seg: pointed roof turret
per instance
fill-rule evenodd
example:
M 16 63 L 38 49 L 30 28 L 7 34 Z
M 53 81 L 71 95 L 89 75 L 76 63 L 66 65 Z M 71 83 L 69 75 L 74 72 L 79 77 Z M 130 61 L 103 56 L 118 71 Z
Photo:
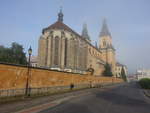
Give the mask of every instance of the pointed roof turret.
M 82 33 L 82 37 L 90 41 L 90 38 L 88 34 L 87 25 L 85 22 L 83 25 Z
M 100 37 L 105 36 L 111 36 L 110 32 L 109 32 L 107 24 L 106 19 L 104 19 L 103 22 L 102 28 L 100 33 Z
M 95 47 L 98 48 L 97 43 L 95 40 Z
M 60 11 L 58 14 L 58 21 L 63 22 L 63 16 L 64 16 L 62 12 L 62 8 L 61 6 Z

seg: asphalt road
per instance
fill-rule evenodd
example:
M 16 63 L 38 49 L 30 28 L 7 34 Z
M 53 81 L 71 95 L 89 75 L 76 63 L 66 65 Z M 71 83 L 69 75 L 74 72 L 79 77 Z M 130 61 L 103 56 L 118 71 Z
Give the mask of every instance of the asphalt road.
M 102 89 L 98 89 L 92 90 L 89 94 L 76 97 L 68 100 L 54 107 L 41 111 L 40 113 L 150 113 L 150 99 L 144 96 L 143 93 L 136 83 L 127 83 L 122 85 L 113 87 L 114 88 L 107 88 L 103 91 L 100 90 Z

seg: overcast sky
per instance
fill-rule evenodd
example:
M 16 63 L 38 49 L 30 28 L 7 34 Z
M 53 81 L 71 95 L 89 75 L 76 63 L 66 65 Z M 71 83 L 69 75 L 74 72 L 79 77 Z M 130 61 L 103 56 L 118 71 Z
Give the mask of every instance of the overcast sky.
M 114 46 L 116 49 L 116 57 L 118 61 L 122 63 L 127 65 L 129 72 L 134 72 L 138 68 L 145 68 L 150 69 L 150 0 L 0 0 L 0 45 L 3 45 L 9 47 L 12 42 L 17 42 L 23 45 L 26 53 L 30 45 L 32 46 L 34 55 L 37 55 L 38 45 L 38 40 L 41 33 L 42 29 L 54 23 L 57 19 L 57 13 L 59 12 L 60 6 L 63 6 L 64 19 L 64 23 L 66 24 L 74 30 L 79 33 L 81 33 L 83 23 L 86 22 L 88 26 L 89 34 L 93 42 L 99 40 L 99 35 L 102 24 L 103 17 L 107 19 L 108 26 L 112 36 Z

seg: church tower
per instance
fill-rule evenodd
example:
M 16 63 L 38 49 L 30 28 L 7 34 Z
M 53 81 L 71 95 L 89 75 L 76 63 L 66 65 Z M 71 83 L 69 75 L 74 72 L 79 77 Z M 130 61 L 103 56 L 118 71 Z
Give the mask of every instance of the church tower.
M 105 62 L 111 65 L 113 74 L 115 75 L 115 67 L 116 63 L 115 56 L 115 50 L 112 44 L 112 40 L 111 33 L 110 33 L 106 22 L 106 18 L 105 20 L 104 18 L 102 27 L 99 37 L 100 41 L 99 39 L 99 48 L 102 53 L 102 57 Z
M 84 38 L 89 42 L 91 42 L 90 37 L 88 33 L 87 24 L 85 22 L 83 25 L 82 34 L 83 39 Z

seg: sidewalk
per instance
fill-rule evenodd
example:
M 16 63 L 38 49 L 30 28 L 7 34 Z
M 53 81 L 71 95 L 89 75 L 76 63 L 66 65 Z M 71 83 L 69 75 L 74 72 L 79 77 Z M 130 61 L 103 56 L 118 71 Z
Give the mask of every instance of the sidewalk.
M 0 112 L 3 113 L 13 113 L 19 111 L 24 111 L 24 110 L 26 111 L 31 109 L 32 111 L 32 108 L 36 108 L 36 106 L 43 106 L 44 104 L 48 104 L 48 105 L 52 103 L 52 104 L 56 104 L 58 103 L 53 103 L 55 100 L 55 102 L 61 100 L 65 100 L 67 96 L 67 100 L 69 98 L 81 96 L 90 94 L 93 91 L 97 89 L 100 89 L 102 91 L 116 86 L 120 86 L 122 84 L 115 84 L 113 85 L 105 86 L 102 88 L 94 88 L 86 89 L 78 90 L 74 90 L 70 92 L 62 93 L 54 95 L 45 96 L 34 98 L 30 97 L 32 98 L 27 98 L 23 100 L 11 102 L 6 103 L 2 104 L 0 104 Z M 21 113 L 33 113 L 31 112 L 18 112 Z
M 95 89 L 95 88 L 93 89 L 86 89 L 74 91 L 66 93 L 54 95 L 41 97 L 35 98 L 26 98 L 25 100 L 13 102 L 2 104 L 0 104 L 0 112 L 3 113 L 11 113 L 9 112 L 13 113 L 21 110 L 30 108 L 36 106 L 47 103 L 49 103 L 56 100 L 62 99 L 67 97 L 67 98 L 71 96 L 76 96 L 80 95 L 79 96 L 84 94 L 88 94 L 91 91 Z

